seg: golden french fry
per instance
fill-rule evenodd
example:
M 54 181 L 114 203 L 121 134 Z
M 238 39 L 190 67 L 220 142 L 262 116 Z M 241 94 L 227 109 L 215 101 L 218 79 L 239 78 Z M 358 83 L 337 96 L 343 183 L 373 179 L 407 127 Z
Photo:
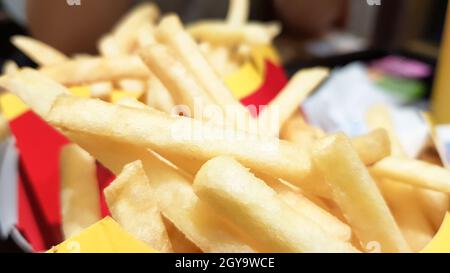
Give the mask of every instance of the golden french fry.
M 7 75 L 10 74 L 17 72 L 20 68 L 19 67 L 15 62 L 11 60 L 6 60 L 4 64 L 2 70 L 3 74 Z
M 167 89 L 156 76 L 150 73 L 147 83 L 146 100 L 147 105 L 156 109 L 162 111 L 166 113 L 172 113 L 172 110 L 174 110 L 175 103 L 170 93 Z
M 421 161 L 412 159 L 390 156 L 392 157 L 387 157 L 373 165 L 370 169 L 372 174 L 378 177 L 386 178 L 418 187 L 437 191 L 450 194 L 450 171 L 444 168 Z
M 394 219 L 378 188 L 363 163 L 359 158 L 350 141 L 344 134 L 337 134 L 325 138 L 318 143 L 313 152 L 313 159 L 316 167 L 320 172 L 331 189 L 333 198 L 342 210 L 348 222 L 352 227 L 355 233 L 365 247 L 373 241 L 379 244 L 383 252 L 409 252 L 410 249 Z
M 250 4 L 249 0 L 230 0 L 229 3 L 228 11 L 226 20 L 228 24 L 236 25 L 241 26 L 239 25 L 244 25 L 247 21 L 249 16 L 249 12 Z
M 265 25 L 258 23 L 249 23 L 242 26 L 239 26 L 227 24 L 221 21 L 212 21 L 203 21 L 190 25 L 188 29 L 191 35 L 198 40 L 207 41 L 213 44 L 228 46 L 234 46 L 242 44 L 248 44 L 253 46 L 260 45 L 266 45 L 270 44 L 274 36 L 278 34 L 280 28 L 278 24 L 271 24 Z
M 50 109 L 56 97 L 70 94 L 66 88 L 41 73 L 29 68 L 24 68 L 18 72 L 10 75 L 4 76 L 0 78 L 0 86 L 4 88 L 17 96 L 35 112 L 41 116 L 45 116 Z
M 295 210 L 278 198 L 276 193 L 261 180 L 257 178 L 235 160 L 229 157 L 217 157 L 207 162 L 196 175 L 194 182 L 194 189 L 198 196 L 218 212 L 222 214 L 247 236 L 252 240 L 255 247 L 263 252 L 358 252 L 350 244 L 334 238 L 325 232 L 313 222 L 297 214 Z
M 282 179 L 300 186 L 306 190 L 322 196 L 328 196 L 328 187 L 315 175 L 309 153 L 296 145 L 277 139 L 261 139 L 256 136 L 225 128 L 212 126 L 196 120 L 184 117 L 177 117 L 118 106 L 97 100 L 70 97 L 59 99 L 53 106 L 51 113 L 48 118 L 50 123 L 63 129 L 106 136 L 141 147 L 152 149 L 165 157 L 169 154 L 175 154 L 188 160 L 204 162 L 216 156 L 223 155 L 233 156 L 243 164 L 258 172 Z
M 161 252 L 173 252 L 173 250 L 166 230 L 158 204 L 157 197 L 154 192 L 143 169 L 142 162 L 136 161 L 125 166 L 122 171 L 117 177 L 104 191 L 105 197 L 112 216 L 120 225 L 137 239 L 145 243 L 149 246 Z
M 32 38 L 24 36 L 16 35 L 11 38 L 11 43 L 15 45 L 19 49 L 22 51 L 36 63 L 41 66 L 51 65 L 61 63 L 67 61 L 68 57 L 56 49 L 50 46 Z
M 360 158 L 364 163 L 365 165 L 369 166 L 390 155 L 391 151 L 391 147 L 389 137 L 387 133 L 384 129 L 376 129 L 368 134 L 352 138 L 351 140 L 353 148 L 357 151 Z
M 148 77 L 149 72 L 147 68 L 137 56 L 122 56 L 124 57 L 104 58 L 99 57 L 88 59 L 69 60 L 65 62 L 41 68 L 40 71 L 47 75 L 56 81 L 65 85 L 80 85 L 88 83 L 103 81 L 109 81 L 124 78 L 133 78 L 144 79 Z
M 431 240 L 434 234 L 433 228 L 423 213 L 420 205 L 417 201 L 416 191 L 412 186 L 403 184 L 393 181 L 378 180 L 378 184 L 391 210 L 394 217 L 410 247 L 415 252 L 422 250 Z M 389 183 L 387 187 L 384 186 Z
M 101 219 L 100 210 L 100 203 L 99 199 L 100 195 L 97 181 L 95 160 L 85 151 L 76 144 L 67 144 L 61 151 L 60 165 L 61 175 L 61 206 L 62 228 L 65 239 L 69 238 L 77 234 Z
M 259 115 L 259 119 L 264 120 L 269 119 L 268 115 L 272 112 L 267 110 L 269 109 L 276 110 L 279 114 L 279 127 L 273 132 L 268 132 L 274 135 L 279 135 L 281 127 L 289 118 L 300 106 L 306 97 L 319 86 L 318 85 L 329 75 L 329 70 L 325 68 L 312 68 L 310 69 L 304 69 L 297 72 L 279 94 L 273 99 L 265 110 Z
M 159 9 L 155 4 L 151 3 L 142 3 L 129 12 L 116 26 L 113 31 L 113 35 L 122 53 L 126 54 L 131 52 L 137 44 L 137 40 L 139 33 L 140 28 L 143 24 L 150 23 L 154 23 L 158 18 L 160 13 Z
M 163 216 L 163 220 L 172 245 L 172 247 L 175 253 L 202 253 L 202 252 L 196 245 L 186 238 L 186 236 L 177 228 L 175 226 L 172 222 L 164 217 Z
M 172 56 L 167 48 L 164 45 L 156 44 L 146 48 L 140 52 L 141 57 L 150 69 L 160 80 L 167 89 L 172 92 L 172 96 L 178 104 L 186 105 L 192 112 L 195 108 L 196 104 L 206 107 L 213 104 L 213 102 L 209 96 L 202 87 L 199 86 L 191 74 L 187 71 L 185 67 Z M 195 117 L 199 119 L 204 118 L 202 113 L 196 113 L 200 115 Z

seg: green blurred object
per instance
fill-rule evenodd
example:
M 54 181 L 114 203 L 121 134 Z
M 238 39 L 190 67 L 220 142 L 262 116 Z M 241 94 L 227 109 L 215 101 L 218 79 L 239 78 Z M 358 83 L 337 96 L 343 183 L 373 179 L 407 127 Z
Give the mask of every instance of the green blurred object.
M 377 86 L 378 86 L 385 90 L 392 95 L 402 103 L 406 104 L 415 102 L 423 98 L 426 94 L 427 88 L 426 84 L 419 80 L 409 79 L 390 76 L 384 75 L 376 82 Z

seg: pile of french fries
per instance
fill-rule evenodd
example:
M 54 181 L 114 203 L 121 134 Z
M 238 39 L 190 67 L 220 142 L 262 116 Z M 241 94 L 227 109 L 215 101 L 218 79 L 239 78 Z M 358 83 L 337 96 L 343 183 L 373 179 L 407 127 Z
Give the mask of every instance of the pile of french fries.
M 330 134 L 307 124 L 298 110 L 302 102 L 330 73 L 325 67 L 300 70 L 270 104 L 256 117 L 236 100 L 221 78 L 244 63 L 254 45 L 269 44 L 279 31 L 278 25 L 247 22 L 249 1 L 231 0 L 229 15 L 225 21 L 201 21 L 185 28 L 177 16 L 172 14 L 162 16 L 154 4 L 139 5 L 99 42 L 100 56 L 79 55 L 70 58 L 46 45 L 27 37 L 15 37 L 12 42 L 38 64 L 39 69 L 19 68 L 9 62 L 0 81 L 0 86 L 17 96 L 35 112 L 75 143 L 65 147 L 61 155 L 61 197 L 64 236 L 68 238 L 100 219 L 100 212 L 95 173 L 95 159 L 115 174 L 116 178 L 104 192 L 111 215 L 121 226 L 138 239 L 161 252 L 418 252 L 435 236 L 449 205 L 450 171 L 433 164 L 407 157 L 394 131 L 389 111 L 385 106 L 375 106 L 366 114 L 367 125 L 372 131 L 367 135 L 351 138 L 342 133 Z M 90 98 L 76 97 L 73 90 L 81 87 L 90 90 Z M 118 89 L 130 94 L 112 102 L 111 95 Z M 205 109 L 215 109 L 219 111 L 196 111 L 199 105 Z M 276 123 L 264 127 L 275 114 Z

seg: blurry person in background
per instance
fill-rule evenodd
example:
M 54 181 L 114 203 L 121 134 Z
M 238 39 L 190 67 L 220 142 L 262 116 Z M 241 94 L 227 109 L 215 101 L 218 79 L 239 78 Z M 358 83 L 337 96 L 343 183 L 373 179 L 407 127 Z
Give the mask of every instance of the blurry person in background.
M 70 0 L 0 0 L 11 17 L 27 28 L 32 36 L 59 49 L 67 54 L 84 52 L 89 53 L 95 52 L 96 42 L 102 34 L 108 32 L 121 16 L 135 4 L 142 1 L 130 0 L 80 0 L 80 5 L 69 5 Z M 317 36 L 325 33 L 345 18 L 347 0 L 270 0 L 264 1 L 256 0 L 251 2 L 251 19 L 266 20 L 281 20 L 286 30 L 294 35 L 311 36 Z M 163 12 L 177 12 L 185 22 L 206 18 L 225 18 L 229 0 L 155 0 Z

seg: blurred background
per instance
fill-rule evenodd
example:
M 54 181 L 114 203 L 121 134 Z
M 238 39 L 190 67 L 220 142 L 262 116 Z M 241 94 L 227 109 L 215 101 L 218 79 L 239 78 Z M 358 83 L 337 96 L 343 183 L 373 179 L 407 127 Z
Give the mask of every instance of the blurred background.
M 368 69 L 363 71 L 379 86 L 396 94 L 396 103 L 421 109 L 429 109 L 437 63 L 442 45 L 448 0 L 382 0 L 378 1 L 352 0 L 253 0 L 251 4 L 250 20 L 263 21 L 282 21 L 283 29 L 281 35 L 275 39 L 275 46 L 281 57 L 287 73 L 291 75 L 300 68 L 321 65 L 334 68 L 362 62 Z M 32 62 L 9 42 L 10 36 L 18 34 L 29 35 L 50 45 L 67 54 L 83 53 L 96 54 L 96 42 L 134 5 L 141 1 L 125 0 L 80 0 L 80 5 L 68 5 L 79 1 L 53 0 L 0 0 L 0 68 L 6 60 L 12 59 L 21 66 L 34 66 Z M 185 23 L 207 18 L 224 19 L 227 12 L 228 0 L 155 0 L 163 13 L 176 11 Z M 321 117 L 312 117 L 311 122 L 333 131 L 347 126 L 336 121 L 331 125 Z M 21 250 L 10 240 L 0 242 L 0 252 Z M 439 100 L 440 104 L 448 104 L 450 90 L 446 90 L 447 96 L 442 95 Z M 306 110 L 316 107 L 320 99 L 306 103 Z M 402 73 L 409 69 L 420 73 Z M 351 88 L 352 78 L 345 87 Z

